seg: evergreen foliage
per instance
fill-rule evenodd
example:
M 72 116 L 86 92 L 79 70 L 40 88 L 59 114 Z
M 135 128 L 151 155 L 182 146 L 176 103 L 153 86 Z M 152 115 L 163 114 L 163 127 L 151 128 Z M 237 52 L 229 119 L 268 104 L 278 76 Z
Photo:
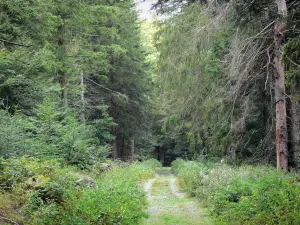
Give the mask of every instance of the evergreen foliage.
M 214 157 L 227 157 L 232 161 L 247 160 L 256 161 L 275 162 L 275 112 L 274 87 L 273 44 L 273 30 L 277 13 L 277 7 L 275 2 L 263 1 L 209 1 L 204 5 L 198 2 L 180 5 L 181 11 L 172 12 L 161 25 L 157 37 L 157 48 L 160 54 L 158 65 L 159 83 L 161 87 L 164 115 L 161 123 L 162 131 L 162 139 L 160 148 L 168 151 L 169 145 L 180 146 L 181 153 L 175 153 L 182 156 L 189 148 L 187 142 L 194 146 L 195 138 L 188 138 L 188 140 L 178 137 L 170 140 L 171 134 L 180 130 L 181 136 L 199 137 L 199 143 L 196 154 Z M 287 68 L 286 77 L 291 92 L 296 94 L 298 64 L 297 53 L 297 39 L 294 35 L 298 32 L 295 20 L 299 12 L 299 4 L 295 1 L 288 2 L 290 28 L 285 46 L 284 60 Z M 171 127 L 165 126 L 174 114 L 180 121 Z M 298 131 L 298 114 L 291 123 L 297 137 Z M 181 129 L 185 123 L 191 123 L 193 128 Z M 294 143 L 290 138 L 291 145 L 298 147 L 298 143 Z M 292 105 L 296 105 L 297 98 L 292 99 Z M 175 5 L 174 1 L 168 1 L 168 5 Z M 290 113 L 295 115 L 296 111 Z M 298 111 L 298 106 L 294 106 Z
M 116 149 L 118 157 L 127 158 L 122 152 L 126 152 L 129 158 L 129 147 L 124 144 L 134 137 L 137 146 L 141 137 L 146 136 L 141 131 L 145 129 L 149 114 L 145 108 L 150 106 L 149 87 L 151 79 L 145 61 L 145 55 L 142 49 L 140 39 L 140 30 L 136 11 L 132 7 L 132 0 L 109 2 L 100 0 L 91 2 L 87 1 L 38 1 L 29 2 L 5 1 L 0 2 L 1 13 L 0 54 L 0 86 L 0 106 L 13 115 L 11 124 L 15 116 L 23 114 L 24 135 L 28 137 L 24 146 L 4 150 L 11 153 L 31 154 L 36 156 L 62 158 L 71 163 L 80 164 L 87 164 L 100 158 L 108 153 L 110 148 L 107 144 L 111 144 L 116 139 L 119 144 Z M 112 128 L 120 132 L 111 132 Z M 146 134 L 150 133 L 149 129 Z

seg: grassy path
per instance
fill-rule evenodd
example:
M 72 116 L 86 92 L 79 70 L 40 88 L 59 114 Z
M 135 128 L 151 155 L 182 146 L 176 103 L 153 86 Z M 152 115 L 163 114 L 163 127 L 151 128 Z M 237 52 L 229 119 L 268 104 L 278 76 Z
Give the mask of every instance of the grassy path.
M 171 173 L 169 168 L 160 168 L 156 170 L 156 177 L 148 181 L 144 186 L 150 204 L 149 209 L 149 218 L 144 220 L 142 224 L 145 225 L 200 225 L 209 225 L 213 224 L 206 214 L 196 201 L 191 198 L 186 197 L 184 193 L 180 192 L 177 185 L 177 179 Z

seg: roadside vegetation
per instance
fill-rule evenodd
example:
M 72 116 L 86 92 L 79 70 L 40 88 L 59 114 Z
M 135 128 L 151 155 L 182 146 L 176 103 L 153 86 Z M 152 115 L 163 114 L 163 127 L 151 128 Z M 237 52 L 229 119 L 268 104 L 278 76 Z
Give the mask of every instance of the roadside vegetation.
M 155 160 L 150 160 L 142 162 L 135 162 L 131 164 L 119 162 L 115 162 L 99 163 L 89 169 L 84 171 L 72 166 L 63 166 L 55 160 L 41 161 L 35 158 L 29 157 L 23 157 L 18 159 L 12 158 L 7 160 L 1 159 L 0 164 L 0 183 L 1 187 L 0 198 L 0 220 L 1 224 L 49 225 L 60 224 L 70 225 L 123 224 L 139 224 L 140 220 L 146 216 L 147 203 L 145 195 L 139 183 L 153 176 L 155 168 L 161 164 Z
M 267 166 L 255 166 L 251 165 L 235 166 L 228 165 L 224 163 L 215 163 L 199 161 L 186 161 L 178 159 L 172 163 L 172 170 L 179 178 L 180 187 L 186 191 L 191 195 L 197 197 L 210 211 L 212 216 L 216 218 L 217 224 L 247 224 L 251 225 L 268 224 L 293 225 L 299 224 L 300 218 L 300 190 L 299 175 L 292 173 L 286 174 L 271 167 Z

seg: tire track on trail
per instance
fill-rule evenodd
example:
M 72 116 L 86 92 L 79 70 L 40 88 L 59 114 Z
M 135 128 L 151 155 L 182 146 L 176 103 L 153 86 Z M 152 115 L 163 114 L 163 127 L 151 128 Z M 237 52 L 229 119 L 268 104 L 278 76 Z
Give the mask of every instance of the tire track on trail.
M 141 223 L 143 225 L 152 225 L 150 224 L 160 225 L 210 225 L 214 223 L 210 220 L 205 211 L 200 206 L 198 202 L 194 199 L 189 197 L 184 193 L 179 190 L 177 183 L 177 179 L 171 172 L 170 168 L 157 168 L 155 177 L 149 180 L 144 185 L 144 189 L 147 194 L 147 198 L 149 203 L 148 214 L 150 216 Z

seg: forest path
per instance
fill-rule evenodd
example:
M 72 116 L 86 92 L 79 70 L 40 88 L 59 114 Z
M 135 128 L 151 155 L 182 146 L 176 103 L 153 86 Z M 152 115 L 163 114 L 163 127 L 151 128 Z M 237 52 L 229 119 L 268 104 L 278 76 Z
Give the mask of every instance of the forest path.
M 144 184 L 144 189 L 147 193 L 147 197 L 150 204 L 148 210 L 149 218 L 145 219 L 142 223 L 144 225 L 209 225 L 214 224 L 209 218 L 204 210 L 200 208 L 199 203 L 195 200 L 186 196 L 184 193 L 180 192 L 177 183 L 177 179 L 171 172 L 170 168 L 157 168 L 155 177 Z

